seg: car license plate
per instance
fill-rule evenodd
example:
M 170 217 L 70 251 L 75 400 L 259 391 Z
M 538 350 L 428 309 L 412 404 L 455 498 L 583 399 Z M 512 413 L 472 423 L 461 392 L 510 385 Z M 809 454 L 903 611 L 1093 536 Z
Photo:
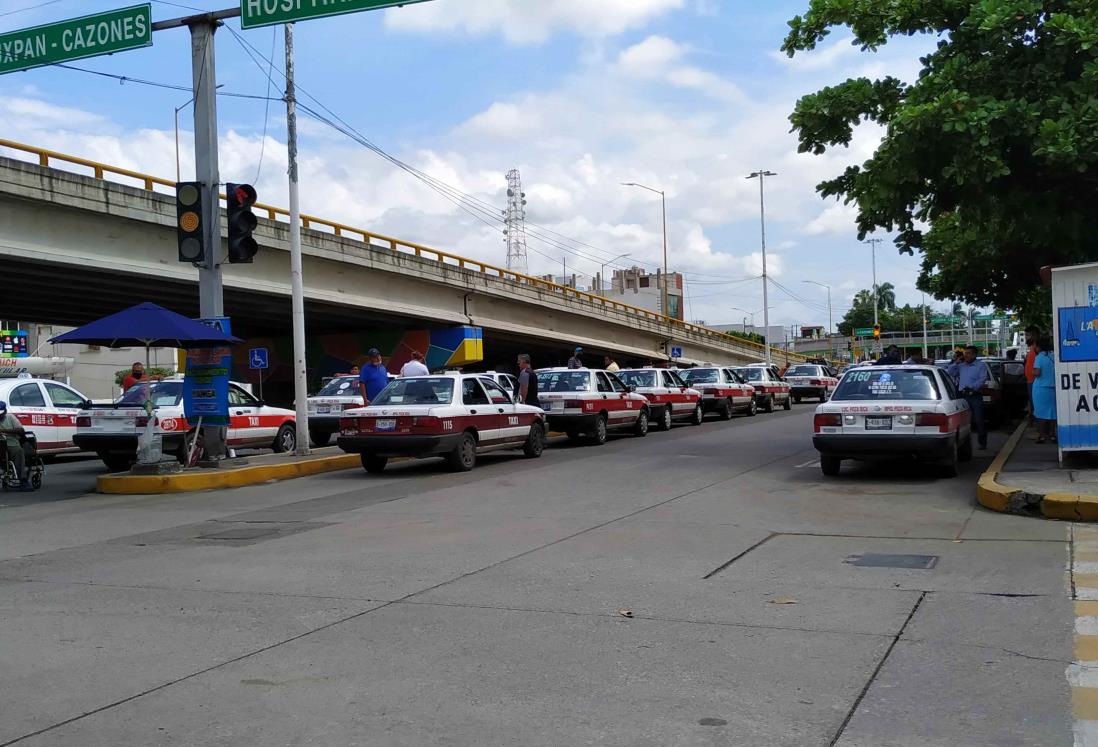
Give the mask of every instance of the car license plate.
M 375 430 L 380 431 L 393 431 L 396 427 L 396 420 L 392 419 L 380 419 L 375 421 Z
M 892 417 L 866 417 L 865 422 L 865 428 L 868 430 L 888 430 L 892 429 Z
M 550 404 L 550 411 L 556 411 L 563 412 L 564 408 L 564 401 L 551 401 Z
M 988 403 L 992 402 L 992 397 L 990 396 L 984 396 L 983 398 L 983 402 Z
M 326 414 L 330 413 L 330 406 L 317 406 L 316 411 L 319 414 Z

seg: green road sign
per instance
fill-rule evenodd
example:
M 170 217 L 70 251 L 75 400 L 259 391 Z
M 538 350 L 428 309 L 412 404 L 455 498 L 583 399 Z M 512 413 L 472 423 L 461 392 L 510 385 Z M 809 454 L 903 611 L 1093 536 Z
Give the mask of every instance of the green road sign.
M 241 28 L 246 29 L 293 22 L 362 11 L 381 9 L 427 1 L 429 0 L 240 0 L 241 14 Z
M 978 321 L 1004 321 L 1008 319 L 1008 317 L 1004 315 L 986 314 L 978 314 L 973 316 L 973 320 Z
M 145 4 L 0 34 L 0 74 L 133 49 L 151 46 L 151 4 Z
M 964 321 L 963 317 L 957 316 L 934 316 L 929 319 L 932 324 L 953 324 L 960 323 Z
M 868 337 L 873 335 L 873 328 L 855 328 L 854 333 L 855 337 Z

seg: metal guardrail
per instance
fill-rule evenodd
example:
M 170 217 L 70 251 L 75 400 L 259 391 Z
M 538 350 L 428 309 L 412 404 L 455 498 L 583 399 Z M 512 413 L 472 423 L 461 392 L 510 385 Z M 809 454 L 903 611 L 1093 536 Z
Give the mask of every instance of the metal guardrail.
M 461 269 L 479 272 L 486 275 L 561 294 L 562 298 L 572 298 L 603 308 L 636 315 L 681 331 L 694 333 L 742 347 L 761 356 L 765 346 L 749 340 L 732 337 L 716 330 L 669 317 L 662 314 L 612 300 L 596 294 L 580 290 L 437 249 L 314 216 L 301 214 L 301 227 L 359 241 L 373 248 L 384 248 L 384 243 L 392 251 L 434 261 Z M 135 180 L 147 191 L 155 191 L 156 185 L 174 190 L 177 185 L 174 181 L 83 158 L 0 138 L 0 146 L 36 156 L 40 166 L 55 169 L 54 162 L 91 168 L 95 180 L 107 180 L 108 175 Z M 258 213 L 266 212 L 269 220 L 289 219 L 289 210 L 256 202 L 254 208 Z M 805 356 L 789 351 L 772 349 L 775 355 L 804 360 Z M 221 194 L 220 199 L 224 201 L 225 195 Z

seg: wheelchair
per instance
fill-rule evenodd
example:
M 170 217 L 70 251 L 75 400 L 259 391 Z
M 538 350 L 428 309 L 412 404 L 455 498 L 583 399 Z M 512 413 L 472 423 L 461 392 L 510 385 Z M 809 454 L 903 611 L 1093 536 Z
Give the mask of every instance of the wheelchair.
M 45 470 L 44 463 L 37 451 L 37 444 L 36 437 L 32 432 L 28 432 L 19 437 L 21 446 L 27 445 L 31 448 L 24 448 L 25 462 L 28 478 L 33 489 L 37 490 L 41 488 Z M 15 462 L 9 457 L 5 439 L 0 438 L 0 461 L 3 465 L 3 473 L 0 477 L 0 487 L 4 491 L 19 490 L 21 484 Z

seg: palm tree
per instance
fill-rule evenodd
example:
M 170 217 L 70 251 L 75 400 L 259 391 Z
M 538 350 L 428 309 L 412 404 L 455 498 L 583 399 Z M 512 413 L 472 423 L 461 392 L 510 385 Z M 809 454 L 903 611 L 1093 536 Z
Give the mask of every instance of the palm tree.
M 896 298 L 894 285 L 889 282 L 885 282 L 876 286 L 879 308 L 886 310 L 896 310 Z
M 954 302 L 951 308 L 950 315 L 953 316 L 964 316 L 964 308 L 962 302 Z
M 853 307 L 871 307 L 873 303 L 873 295 L 871 290 L 864 289 L 857 292 L 854 297 L 853 302 Z

